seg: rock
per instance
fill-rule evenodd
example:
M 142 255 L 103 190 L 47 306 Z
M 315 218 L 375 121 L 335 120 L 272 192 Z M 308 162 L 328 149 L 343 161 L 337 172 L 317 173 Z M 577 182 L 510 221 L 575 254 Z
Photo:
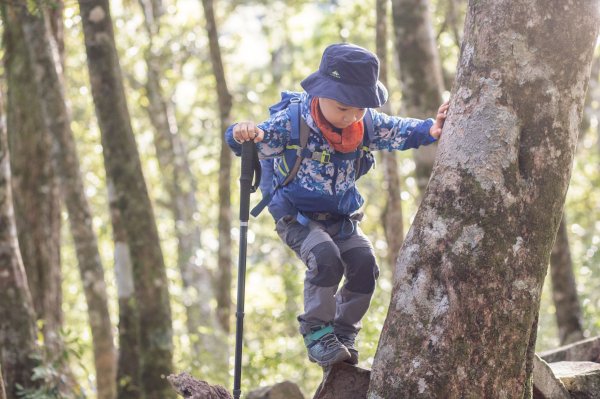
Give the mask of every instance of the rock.
M 588 361 L 600 363 L 600 337 L 594 337 L 585 340 L 579 341 L 569 345 L 563 346 L 559 348 L 541 353 L 540 357 L 548 363 L 551 363 L 563 361 Z
M 323 379 L 314 396 L 313 399 L 366 399 L 367 392 L 370 378 L 370 370 L 364 369 L 342 362 L 325 369 Z
M 563 383 L 574 399 L 600 399 L 600 364 L 592 362 L 574 362 L 562 361 L 549 364 L 556 377 L 560 378 Z
M 562 382 L 554 374 L 550 366 L 536 354 L 534 358 L 533 377 L 534 390 L 533 395 L 533 399 L 571 399 L 571 395 Z
M 304 397 L 298 386 L 292 382 L 288 381 L 284 381 L 275 385 L 261 388 L 252 391 L 248 394 L 247 399 L 304 399 Z
M 195 379 L 187 373 L 184 372 L 177 375 L 169 375 L 167 378 L 170 383 L 177 392 L 180 395 L 187 399 L 233 399 L 230 393 L 223 387 L 219 385 L 211 385 L 204 381 L 200 381 Z

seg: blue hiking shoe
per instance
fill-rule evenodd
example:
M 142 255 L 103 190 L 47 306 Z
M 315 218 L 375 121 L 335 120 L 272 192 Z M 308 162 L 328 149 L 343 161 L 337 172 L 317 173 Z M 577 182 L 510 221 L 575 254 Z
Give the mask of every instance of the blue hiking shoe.
M 304 340 L 307 348 L 309 360 L 318 364 L 323 367 L 327 367 L 339 362 L 348 360 L 351 356 L 347 348 L 338 340 L 333 332 L 333 326 L 324 326 L 326 327 L 321 327 L 304 336 Z
M 335 334 L 339 342 L 341 342 L 347 349 L 351 356 L 344 362 L 350 363 L 348 364 L 354 365 L 358 364 L 358 351 L 355 345 L 356 334 L 351 334 L 347 335 L 341 334 Z

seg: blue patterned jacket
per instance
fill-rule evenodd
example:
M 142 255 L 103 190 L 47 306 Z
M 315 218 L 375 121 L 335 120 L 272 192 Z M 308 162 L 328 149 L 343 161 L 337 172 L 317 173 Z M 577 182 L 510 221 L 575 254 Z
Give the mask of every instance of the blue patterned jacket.
M 365 203 L 355 184 L 355 160 L 342 160 L 327 163 L 305 158 L 295 178 L 287 185 L 274 192 L 269 208 L 275 220 L 287 215 L 295 215 L 299 212 L 323 212 L 345 216 L 354 213 Z M 389 116 L 368 108 L 372 116 L 374 133 L 369 146 L 370 151 L 385 150 L 404 150 L 430 144 L 437 140 L 428 134 L 434 119 L 422 120 Z M 281 168 L 283 160 L 282 156 L 290 139 L 291 117 L 289 108 L 275 113 L 267 120 L 257 125 L 265 134 L 263 141 L 256 144 L 260 159 L 274 158 L 274 168 Z M 317 127 L 310 113 L 311 96 L 306 93 L 301 93 L 301 115 L 311 130 L 306 148 L 312 152 L 325 150 L 330 153 L 335 152 Z M 225 134 L 227 143 L 238 157 L 241 153 L 241 145 L 233 140 L 233 130 L 234 124 L 228 128 Z

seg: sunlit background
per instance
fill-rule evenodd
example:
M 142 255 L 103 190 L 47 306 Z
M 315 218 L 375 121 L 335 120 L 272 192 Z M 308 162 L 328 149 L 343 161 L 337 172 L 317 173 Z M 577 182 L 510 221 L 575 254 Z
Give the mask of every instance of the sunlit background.
M 375 1 L 230 1 L 215 1 L 228 87 L 234 96 L 233 120 L 266 119 L 268 105 L 277 102 L 280 90 L 300 90 L 299 82 L 317 68 L 322 51 L 329 43 L 347 41 L 375 50 Z M 258 218 L 250 221 L 246 294 L 245 343 L 242 387 L 244 391 L 286 380 L 296 382 L 308 398 L 321 380 L 321 369 L 308 361 L 295 318 L 301 309 L 304 266 L 278 241 L 269 213 L 265 212 Z M 199 255 L 206 267 L 215 271 L 218 242 L 217 213 L 220 136 L 215 81 L 211 68 L 204 18 L 200 0 L 166 0 L 161 32 L 152 46 L 164 59 L 163 87 L 176 105 L 178 127 L 187 141 L 191 164 L 198 181 L 200 211 L 196 217 L 202 231 L 202 251 Z M 146 66 L 143 56 L 149 46 L 138 1 L 113 0 L 111 4 L 116 38 L 125 79 L 130 113 L 157 219 L 170 281 L 175 338 L 175 364 L 177 371 L 187 370 L 200 379 L 230 387 L 233 365 L 233 334 L 230 338 L 230 369 L 223 370 L 190 355 L 190 341 L 185 328 L 185 293 L 181 288 L 180 274 L 176 267 L 176 248 L 171 215 L 162 204 L 166 198 L 154 150 L 152 129 L 142 105 L 148 102 L 141 89 Z M 600 194 L 599 91 L 597 83 L 586 108 L 590 128 L 582 131 L 566 205 L 571 248 L 587 336 L 597 335 L 600 330 Z M 77 4 L 68 2 L 66 12 L 66 76 L 75 132 L 88 195 L 92 205 L 111 301 L 111 316 L 116 328 L 118 314 L 113 269 L 113 244 L 108 209 L 100 138 L 89 87 L 83 38 Z M 387 247 L 380 220 L 384 199 L 382 195 L 382 168 L 377 168 L 359 183 L 366 200 L 364 230 L 374 243 L 382 271 L 375 296 L 359 338 L 362 367 L 370 368 L 385 316 L 391 288 L 391 266 L 385 263 Z M 79 355 L 71 358 L 75 373 L 91 398 L 95 396 L 91 340 L 85 303 L 70 234 L 63 223 L 64 305 L 68 338 Z M 445 25 L 445 1 L 431 0 L 431 10 L 447 86 L 450 91 L 460 49 L 454 34 Z M 412 155 L 408 152 L 399 155 L 402 177 L 402 192 L 405 232 L 414 216 L 417 193 Z M 550 292 L 546 286 L 541 307 L 538 341 L 539 352 L 559 345 Z M 397 77 L 397 59 L 394 53 L 390 27 L 389 58 L 390 100 L 392 112 L 402 113 L 402 98 Z M 234 164 L 232 197 L 234 213 L 237 217 L 239 159 Z M 237 263 L 238 229 L 231 232 L 235 245 L 231 250 Z

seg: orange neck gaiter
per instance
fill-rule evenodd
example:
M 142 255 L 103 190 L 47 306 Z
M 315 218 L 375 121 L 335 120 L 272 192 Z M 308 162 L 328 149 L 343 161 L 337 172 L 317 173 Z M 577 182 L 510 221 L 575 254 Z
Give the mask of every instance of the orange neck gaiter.
M 353 123 L 342 130 L 341 134 L 337 133 L 332 125 L 326 119 L 322 113 L 319 106 L 318 98 L 314 98 L 311 103 L 311 114 L 318 128 L 320 129 L 328 143 L 338 152 L 345 153 L 355 151 L 363 140 L 363 121 L 361 120 Z

